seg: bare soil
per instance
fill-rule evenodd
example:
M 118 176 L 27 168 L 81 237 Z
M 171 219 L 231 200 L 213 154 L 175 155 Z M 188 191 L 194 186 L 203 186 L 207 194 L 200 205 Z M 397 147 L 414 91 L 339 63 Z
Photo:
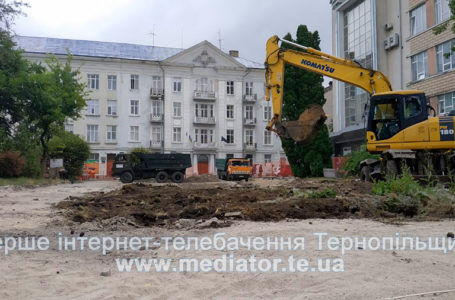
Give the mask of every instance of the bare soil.
M 218 185 L 205 185 L 190 183 L 179 185 L 163 185 L 159 186 L 143 183 L 136 183 L 122 186 L 120 189 L 105 193 L 101 192 L 82 197 L 72 197 L 57 204 L 57 208 L 65 210 L 65 215 L 72 221 L 79 223 L 104 220 L 116 217 L 124 218 L 140 226 L 165 225 L 173 224 L 180 219 L 208 220 L 215 217 L 220 220 L 225 220 L 227 214 L 234 212 L 236 218 L 255 221 L 276 221 L 287 219 L 373 217 L 375 213 L 371 192 L 371 184 L 349 180 L 299 180 L 295 179 L 283 183 L 279 186 L 261 186 L 245 183 L 240 184 L 234 183 L 227 185 L 222 182 Z

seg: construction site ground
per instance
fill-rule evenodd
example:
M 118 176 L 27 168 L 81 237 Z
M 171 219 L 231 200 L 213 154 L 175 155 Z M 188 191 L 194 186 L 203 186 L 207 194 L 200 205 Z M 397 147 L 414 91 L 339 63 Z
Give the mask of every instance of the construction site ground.
M 318 250 L 318 240 L 314 233 L 324 233 L 333 237 L 396 237 L 397 233 L 401 236 L 424 237 L 445 237 L 448 232 L 455 232 L 455 221 L 451 218 L 433 218 L 429 221 L 417 218 L 402 217 L 377 209 L 383 198 L 373 194 L 371 184 L 352 179 L 253 179 L 248 182 L 226 182 L 211 176 L 189 178 L 184 184 L 159 184 L 149 181 L 124 185 L 118 181 L 90 181 L 38 187 L 0 187 L 0 237 L 48 237 L 52 244 L 47 251 L 11 251 L 7 256 L 1 248 L 0 299 L 99 299 L 236 298 L 359 299 L 377 299 L 430 292 L 422 298 L 435 299 L 454 299 L 455 293 L 437 293 L 455 288 L 455 254 L 438 251 L 379 250 L 375 251 L 357 248 L 343 255 L 338 251 Z M 185 237 L 212 237 L 218 233 L 225 233 L 225 237 L 305 237 L 305 250 L 291 250 L 287 249 L 222 251 L 216 249 L 179 251 L 162 246 L 134 251 L 110 251 L 104 254 L 99 251 L 61 251 L 57 245 L 58 237 L 135 237 Z M 223 255 L 233 254 L 237 257 L 281 258 L 285 261 L 291 255 L 314 262 L 321 258 L 343 258 L 345 272 L 163 272 L 119 272 L 115 264 L 115 258 L 217 258 Z

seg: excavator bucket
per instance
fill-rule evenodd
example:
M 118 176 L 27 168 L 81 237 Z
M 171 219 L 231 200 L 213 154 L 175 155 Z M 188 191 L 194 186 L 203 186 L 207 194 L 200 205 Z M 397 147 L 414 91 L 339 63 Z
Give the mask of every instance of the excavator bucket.
M 281 123 L 281 126 L 284 127 L 286 133 L 286 137 L 290 138 L 299 143 L 304 145 L 310 143 L 313 138 L 317 132 L 322 126 L 326 120 L 327 116 L 324 112 L 321 106 L 317 105 L 310 107 L 303 112 L 297 121 L 289 121 Z

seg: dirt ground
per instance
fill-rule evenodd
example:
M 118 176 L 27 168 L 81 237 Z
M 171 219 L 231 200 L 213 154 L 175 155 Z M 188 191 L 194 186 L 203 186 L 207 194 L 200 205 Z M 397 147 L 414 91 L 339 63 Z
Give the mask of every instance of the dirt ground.
M 359 251 L 351 251 L 342 256 L 339 252 L 318 249 L 313 232 L 326 232 L 330 236 L 360 236 L 373 237 L 396 236 L 443 237 L 449 232 L 455 232 L 455 220 L 449 219 L 433 222 L 415 222 L 407 219 L 385 224 L 382 215 L 378 215 L 370 208 L 381 199 L 371 194 L 371 186 L 354 180 L 338 180 L 256 179 L 247 183 L 225 182 L 210 177 L 203 180 L 193 179 L 181 185 L 158 184 L 146 182 L 123 186 L 119 181 L 98 181 L 33 188 L 0 187 L 0 237 L 48 236 L 52 245 L 48 251 L 11 252 L 6 257 L 0 248 L 0 299 L 99 299 L 236 298 L 359 299 L 380 299 L 411 294 L 455 289 L 455 269 L 454 254 L 435 251 Z M 54 244 L 60 233 L 65 236 L 99 237 L 103 236 L 208 237 L 221 232 L 230 237 L 305 237 L 305 250 L 241 250 L 229 252 L 212 249 L 207 251 L 191 250 L 183 252 L 161 246 L 137 251 L 100 253 L 95 251 L 59 251 Z M 220 273 L 213 271 L 206 273 L 183 272 L 153 273 L 136 272 L 122 273 L 117 270 L 114 260 L 118 258 L 148 257 L 177 259 L 182 257 L 215 258 L 228 253 L 241 257 L 286 258 L 291 255 L 315 261 L 319 258 L 344 258 L 345 272 Z M 454 299 L 455 293 L 430 293 L 425 299 Z

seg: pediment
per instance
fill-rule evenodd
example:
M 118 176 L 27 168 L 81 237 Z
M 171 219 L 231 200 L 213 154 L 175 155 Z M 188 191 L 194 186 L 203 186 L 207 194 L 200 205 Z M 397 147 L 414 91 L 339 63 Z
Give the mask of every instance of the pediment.
M 234 58 L 230 56 L 214 46 L 214 45 L 207 41 L 204 41 L 191 47 L 163 61 L 163 63 L 172 65 L 193 66 L 197 67 L 216 68 L 227 68 L 231 69 L 238 68 L 245 68 L 245 66 L 240 63 Z

